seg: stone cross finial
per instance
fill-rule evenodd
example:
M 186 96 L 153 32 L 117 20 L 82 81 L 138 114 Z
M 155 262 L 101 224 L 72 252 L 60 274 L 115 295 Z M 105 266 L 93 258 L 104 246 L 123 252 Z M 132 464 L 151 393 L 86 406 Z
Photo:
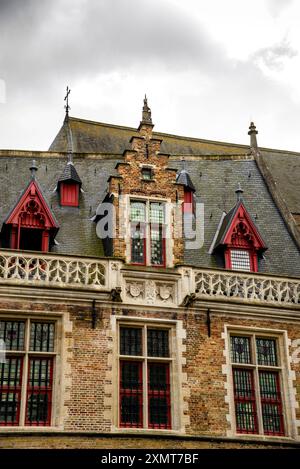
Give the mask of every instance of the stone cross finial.
M 255 122 L 251 122 L 249 128 L 248 135 L 250 135 L 250 147 L 253 148 L 257 149 L 258 148 L 256 135 L 258 134 L 258 130 L 257 132 L 256 127 L 254 123 Z
M 35 179 L 36 171 L 37 173 L 38 168 L 36 164 L 36 161 L 34 160 L 32 160 L 32 164 L 30 168 L 32 179 Z
M 242 195 L 244 191 L 243 190 L 241 187 L 241 185 L 242 184 L 238 183 L 238 187 L 235 192 L 237 195 L 237 201 L 238 201 L 242 200 L 243 196 Z
M 148 105 L 146 94 L 145 94 L 143 110 L 142 115 L 142 121 L 143 123 L 147 123 L 152 124 L 151 111 L 151 110 Z

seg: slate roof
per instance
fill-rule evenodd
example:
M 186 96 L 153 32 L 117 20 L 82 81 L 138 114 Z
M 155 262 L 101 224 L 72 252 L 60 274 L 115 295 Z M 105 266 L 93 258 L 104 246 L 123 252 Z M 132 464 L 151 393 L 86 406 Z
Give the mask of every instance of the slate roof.
M 185 250 L 184 263 L 201 267 L 225 267 L 222 257 L 208 253 L 216 233 L 223 212 L 229 212 L 236 202 L 235 189 L 240 182 L 244 190 L 244 201 L 251 216 L 268 247 L 259 263 L 259 271 L 281 275 L 300 276 L 300 256 L 299 249 L 288 231 L 287 226 L 272 197 L 268 187 L 247 145 L 239 145 L 175 136 L 154 132 L 154 137 L 163 139 L 162 152 L 170 153 L 170 166 L 182 171 L 182 159 L 184 155 L 186 169 L 194 186 L 196 201 L 204 204 L 204 220 L 199 220 L 204 226 L 204 245 L 195 249 Z M 39 170 L 36 176 L 46 199 L 60 226 L 56 239 L 58 243 L 52 250 L 59 253 L 87 256 L 104 256 L 103 246 L 96 234 L 95 224 L 92 219 L 100 202 L 104 199 L 107 189 L 107 179 L 115 170 L 116 163 L 121 162 L 123 151 L 129 147 L 129 141 L 132 135 L 137 135 L 136 129 L 92 122 L 69 117 L 69 125 L 72 130 L 74 166 L 81 176 L 84 189 L 80 194 L 79 207 L 60 207 L 59 196 L 55 189 L 58 181 L 65 168 L 69 149 L 68 142 L 67 126 L 63 125 L 48 152 L 28 152 L 0 150 L 0 178 L 1 182 L 0 201 L 0 224 L 14 205 L 26 186 L 30 177 L 29 169 L 32 158 L 36 160 Z M 287 204 L 300 212 L 298 194 L 299 189 L 290 173 L 292 170 L 296 175 L 300 164 L 300 154 L 266 149 L 261 149 L 262 156 L 273 171 L 274 179 L 278 178 L 277 187 L 283 191 Z M 287 173 L 292 183 L 290 188 L 285 191 L 284 181 L 280 182 L 280 162 L 287 163 L 281 174 Z
M 176 178 L 176 182 L 183 185 L 192 191 L 195 192 L 195 188 L 190 176 L 186 169 L 182 169 L 178 174 Z
M 73 163 L 74 162 L 68 161 L 61 175 L 58 180 L 58 184 L 59 183 L 66 181 L 72 181 L 77 182 L 81 187 L 82 183 L 82 182 L 79 176 Z

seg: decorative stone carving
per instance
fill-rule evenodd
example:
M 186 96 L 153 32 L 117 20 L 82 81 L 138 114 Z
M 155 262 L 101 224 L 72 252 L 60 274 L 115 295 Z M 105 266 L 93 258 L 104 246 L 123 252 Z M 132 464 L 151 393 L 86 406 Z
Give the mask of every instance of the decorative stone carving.
M 155 303 L 156 298 L 157 294 L 157 290 L 156 285 L 154 281 L 150 281 L 146 283 L 146 287 L 145 292 L 146 300 L 147 304 L 151 304 Z
M 133 298 L 136 299 L 142 297 L 144 297 L 144 291 L 145 287 L 144 282 L 129 282 L 128 281 L 126 290 L 129 295 Z

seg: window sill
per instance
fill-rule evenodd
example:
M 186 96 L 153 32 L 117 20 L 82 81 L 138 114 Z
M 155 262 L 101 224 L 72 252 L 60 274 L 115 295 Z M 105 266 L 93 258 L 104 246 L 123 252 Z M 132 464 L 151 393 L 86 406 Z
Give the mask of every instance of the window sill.
M 184 433 L 178 430 L 166 429 L 159 429 L 153 430 L 155 429 L 139 428 L 128 428 L 116 427 L 112 427 L 112 433 L 125 434 L 132 434 L 151 435 L 184 435 Z
M 60 431 L 64 429 L 62 427 L 46 426 L 0 426 L 0 436 L 1 434 L 10 433 L 16 433 L 20 434 L 25 433 L 23 434 L 32 433 L 43 433 L 48 432 L 50 433 Z

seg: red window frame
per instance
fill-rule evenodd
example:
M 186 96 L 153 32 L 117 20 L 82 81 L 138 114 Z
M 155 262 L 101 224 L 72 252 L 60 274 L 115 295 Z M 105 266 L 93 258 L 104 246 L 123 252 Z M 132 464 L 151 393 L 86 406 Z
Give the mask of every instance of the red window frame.
M 25 425 L 32 426 L 50 426 L 51 422 L 52 399 L 53 377 L 53 373 L 54 361 L 53 357 L 37 356 L 29 356 L 28 363 L 27 389 L 26 402 L 26 410 Z M 30 374 L 32 362 L 36 360 L 45 360 L 50 362 L 50 368 L 49 385 L 43 386 L 39 386 L 31 385 L 30 380 Z M 47 395 L 47 420 L 42 422 L 38 421 L 33 421 L 28 418 L 29 399 L 30 395 Z
M 282 404 L 280 388 L 280 379 L 279 372 L 275 371 L 263 370 L 259 370 L 258 374 L 265 373 L 271 374 L 275 376 L 276 378 L 276 390 L 277 398 L 274 398 L 262 397 L 262 394 L 260 399 L 261 403 L 261 407 L 263 408 L 263 405 L 269 405 L 276 406 L 278 410 L 279 420 L 280 424 L 280 428 L 279 432 L 264 429 L 264 434 L 269 435 L 279 436 L 283 436 L 285 434 L 284 430 L 283 407 Z M 262 409 L 262 413 L 263 415 L 263 411 Z
M 148 375 L 148 428 L 157 429 L 171 429 L 171 421 L 170 398 L 170 367 L 169 363 L 148 362 L 148 367 L 147 371 Z M 151 403 L 151 397 L 157 400 L 162 399 L 166 399 L 167 413 L 167 424 L 155 423 L 150 423 L 151 409 L 150 405 Z M 165 368 L 165 376 L 166 388 L 165 390 L 157 389 L 151 389 L 150 376 L 150 366 L 156 366 L 160 368 Z
M 20 384 L 16 386 L 6 385 L 2 385 L 0 382 L 0 395 L 2 395 L 2 393 L 9 394 L 7 393 L 12 393 L 16 395 L 18 399 L 17 402 L 17 407 L 16 418 L 14 422 L 0 422 L 0 426 L 19 426 L 20 415 L 21 399 L 22 382 L 23 372 L 23 357 L 19 355 L 8 355 L 10 356 L 6 358 L 8 359 L 19 359 L 21 363 L 20 366 L 19 383 Z M 1 367 L 1 362 L 0 365 Z
M 140 361 L 120 360 L 119 385 L 120 392 L 119 393 L 120 396 L 119 401 L 119 421 L 120 427 L 127 428 L 143 428 L 143 363 Z M 122 397 L 130 397 L 135 396 L 137 400 L 138 404 L 139 414 L 139 421 L 135 423 L 131 422 L 126 422 L 122 421 Z M 122 387 L 122 372 L 124 365 L 129 364 L 137 366 L 138 370 L 139 381 L 136 389 L 128 389 Z
M 255 250 L 245 248 L 245 247 L 241 248 L 233 246 L 229 246 L 225 251 L 225 268 L 228 269 L 233 270 L 232 266 L 231 257 L 231 252 L 232 250 L 236 251 L 240 250 L 241 251 L 245 251 L 249 253 L 250 267 L 250 272 L 256 272 L 258 271 L 258 267 L 257 254 Z M 240 272 L 248 272 L 245 270 L 246 271 L 241 270 L 237 270 Z
M 232 371 L 233 375 L 234 395 L 235 409 L 235 413 L 236 429 L 237 433 L 248 434 L 258 434 L 258 423 L 256 403 L 256 399 L 254 381 L 253 370 L 245 368 L 233 367 Z M 237 406 L 240 403 L 249 403 L 252 405 L 254 420 L 254 428 L 249 430 L 244 428 L 238 427 Z M 241 396 L 238 392 L 236 384 L 235 375 L 235 371 L 241 371 L 249 374 L 251 383 L 250 396 Z
M 71 206 L 78 207 L 79 205 L 79 184 L 74 182 L 61 182 L 60 185 L 60 205 L 63 206 Z

